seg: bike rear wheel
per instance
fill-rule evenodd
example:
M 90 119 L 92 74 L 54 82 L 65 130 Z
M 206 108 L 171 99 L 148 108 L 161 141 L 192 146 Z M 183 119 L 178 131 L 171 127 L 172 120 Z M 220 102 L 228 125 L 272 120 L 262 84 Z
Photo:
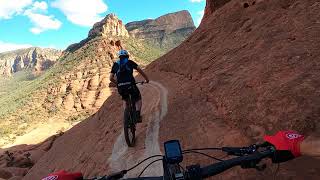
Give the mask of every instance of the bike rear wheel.
M 135 144 L 135 129 L 136 131 L 135 124 L 135 112 L 132 107 L 132 102 L 130 97 L 129 100 L 129 107 L 126 107 L 125 111 L 124 112 L 124 133 L 126 142 L 129 147 L 133 147 Z

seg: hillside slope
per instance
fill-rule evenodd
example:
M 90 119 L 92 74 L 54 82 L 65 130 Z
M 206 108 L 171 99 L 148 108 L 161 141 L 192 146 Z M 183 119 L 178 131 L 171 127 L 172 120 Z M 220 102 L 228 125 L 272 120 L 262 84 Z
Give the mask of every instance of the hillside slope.
M 318 59 L 320 55 L 319 22 L 320 3 L 316 0 L 284 0 L 252 1 L 232 0 L 225 4 L 219 4 L 219 8 L 210 9 L 212 4 L 213 0 L 207 0 L 206 17 L 194 34 L 178 47 L 147 67 L 147 72 L 153 80 L 161 83 L 168 89 L 168 110 L 167 114 L 160 123 L 159 144 L 169 139 L 180 139 L 184 148 L 211 147 L 227 145 L 244 145 L 261 140 L 262 134 L 275 132 L 280 129 L 295 129 L 308 135 L 312 133 L 319 135 L 320 95 L 319 86 L 320 64 Z M 51 149 L 42 157 L 37 162 L 25 177 L 26 180 L 39 179 L 50 172 L 60 169 L 83 171 L 86 176 L 103 175 L 110 171 L 112 167 L 108 157 L 112 157 L 114 144 L 118 145 L 117 140 L 122 129 L 121 116 L 122 112 L 120 98 L 114 93 L 107 100 L 96 114 L 76 126 L 55 141 Z M 294 161 L 289 162 L 282 166 L 277 177 L 283 179 L 320 179 L 319 160 L 308 158 L 301 158 Z M 235 168 L 213 179 L 270 179 L 274 172 L 270 167 L 265 172 L 259 172 Z M 140 143 L 137 147 L 130 149 L 124 158 L 131 158 L 142 151 L 146 151 L 144 144 Z M 205 164 L 209 162 L 197 157 L 191 158 L 187 157 L 186 162 Z M 138 137 L 138 141 L 144 141 L 145 136 L 143 132 Z M 154 100 L 144 93 L 145 101 Z M 148 119 L 143 121 L 147 123 Z

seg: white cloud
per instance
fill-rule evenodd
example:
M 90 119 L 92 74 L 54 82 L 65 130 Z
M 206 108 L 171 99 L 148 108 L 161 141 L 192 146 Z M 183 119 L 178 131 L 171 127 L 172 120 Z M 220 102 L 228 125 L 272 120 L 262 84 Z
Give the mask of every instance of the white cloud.
M 190 2 L 195 3 L 199 3 L 205 1 L 203 0 L 190 0 Z
M 201 22 L 204 15 L 204 10 L 200 11 L 197 13 L 197 15 L 198 17 L 196 22 L 197 26 L 199 26 Z
M 31 21 L 34 25 L 34 27 L 30 29 L 31 32 L 35 34 L 38 34 L 44 31 L 52 29 L 56 30 L 60 28 L 62 24 L 59 20 L 55 19 L 54 16 L 50 16 L 34 13 L 27 13 L 29 14 L 25 14 L 30 18 Z
M 37 9 L 42 10 L 47 10 L 48 8 L 48 6 L 46 2 L 45 1 L 39 2 L 38 1 L 33 4 L 33 9 L 35 10 L 39 10 Z
M 91 26 L 96 22 L 100 21 L 103 17 L 100 16 L 100 14 L 107 11 L 108 7 L 102 0 L 80 0 L 82 1 L 76 0 L 56 0 L 50 4 L 54 7 L 60 9 L 66 16 L 68 20 L 75 24 L 83 26 Z
M 0 53 L 8 51 L 16 50 L 18 49 L 32 47 L 32 45 L 28 44 L 20 44 L 8 43 L 0 41 Z
M 43 2 L 35 2 L 32 7 L 24 12 L 24 16 L 25 14 L 30 20 L 33 24 L 35 26 L 31 28 L 30 31 L 35 34 L 39 34 L 45 31 L 52 29 L 56 30 L 60 28 L 62 24 L 59 20 L 54 17 L 55 16 L 49 15 L 41 14 L 42 11 L 46 12 L 48 6 L 46 2 L 42 1 Z
M 28 6 L 32 4 L 32 0 L 0 0 L 0 19 L 9 19 L 13 16 L 17 14 L 18 14 L 22 13 L 23 9 Z

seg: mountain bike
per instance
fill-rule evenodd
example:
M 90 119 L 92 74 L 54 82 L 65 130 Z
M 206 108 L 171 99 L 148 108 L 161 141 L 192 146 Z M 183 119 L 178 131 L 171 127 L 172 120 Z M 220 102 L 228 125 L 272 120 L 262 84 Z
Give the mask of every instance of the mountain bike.
M 190 149 L 184 150 L 182 151 L 180 147 L 179 141 L 175 140 L 166 142 L 164 147 L 165 151 L 165 155 L 155 155 L 147 158 L 143 160 L 131 168 L 112 174 L 108 176 L 98 177 L 91 179 L 83 179 L 86 180 L 115 180 L 122 179 L 127 172 L 131 171 L 145 162 L 151 159 L 157 158 L 148 164 L 141 172 L 136 178 L 129 178 L 126 180 L 199 180 L 211 177 L 220 173 L 226 170 L 236 166 L 240 166 L 245 169 L 252 168 L 261 171 L 266 168 L 266 164 L 260 165 L 261 160 L 267 158 L 271 158 L 272 162 L 276 163 L 275 158 L 277 158 L 276 150 L 274 146 L 266 142 L 258 145 L 254 144 L 247 147 L 232 147 L 212 148 Z M 184 168 L 179 164 L 183 161 L 183 155 L 193 153 L 202 155 L 213 159 L 219 162 L 203 167 L 198 164 L 191 165 Z M 157 177 L 141 177 L 145 170 L 149 167 L 154 163 L 162 160 L 162 165 L 164 172 L 163 176 Z M 205 151 L 221 151 L 226 152 L 228 155 L 237 156 L 231 159 L 223 160 L 209 155 L 203 152 Z
M 124 112 L 124 116 L 123 120 L 124 126 L 124 134 L 126 142 L 129 147 L 133 147 L 135 144 L 135 135 L 137 119 L 136 116 L 136 107 L 135 103 L 136 103 L 133 99 L 131 93 L 129 93 L 129 96 L 127 100 L 126 101 L 126 106 Z M 134 85 L 139 84 L 143 84 L 146 82 L 135 82 L 137 83 L 132 83 L 131 86 L 129 86 L 128 90 L 129 92 L 131 87 L 132 89 Z

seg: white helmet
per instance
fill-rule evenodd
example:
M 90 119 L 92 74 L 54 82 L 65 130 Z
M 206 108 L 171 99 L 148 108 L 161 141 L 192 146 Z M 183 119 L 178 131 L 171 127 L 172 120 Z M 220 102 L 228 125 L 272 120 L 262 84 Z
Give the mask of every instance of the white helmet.
M 129 56 L 129 54 L 127 50 L 122 49 L 122 51 L 121 49 L 118 53 L 119 58 L 121 56 Z

